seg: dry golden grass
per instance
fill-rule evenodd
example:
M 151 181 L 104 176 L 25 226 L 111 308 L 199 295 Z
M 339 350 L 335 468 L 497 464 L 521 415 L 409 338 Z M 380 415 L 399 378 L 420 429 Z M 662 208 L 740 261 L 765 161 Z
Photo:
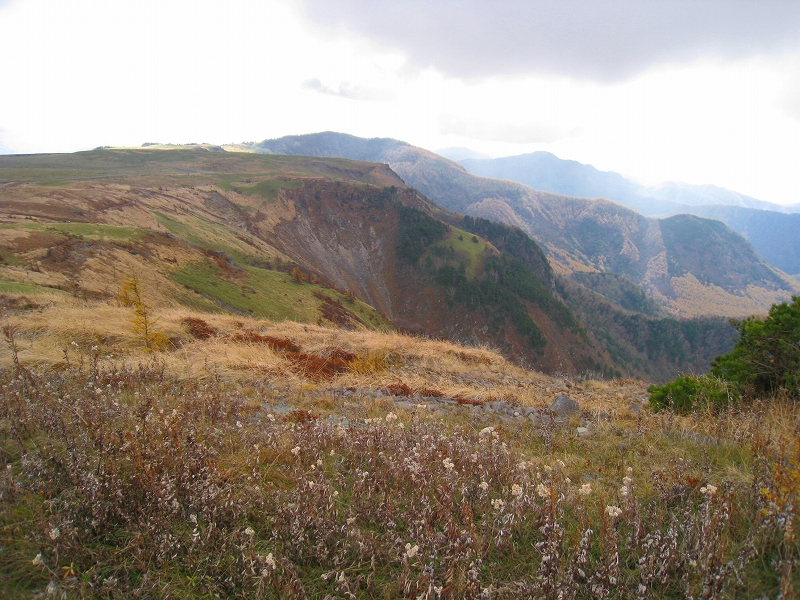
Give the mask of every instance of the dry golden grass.
M 6 311 L 2 324 L 11 326 L 19 360 L 23 366 L 53 366 L 57 368 L 95 361 L 101 364 L 145 364 L 156 360 L 169 375 L 184 379 L 222 378 L 243 383 L 265 381 L 302 390 L 322 390 L 336 388 L 376 390 L 401 382 L 421 396 L 437 392 L 448 398 L 463 397 L 487 402 L 502 400 L 516 406 L 546 408 L 562 393 L 579 402 L 594 431 L 601 434 L 638 426 L 724 440 L 740 441 L 752 438 L 757 430 L 776 451 L 793 436 L 800 412 L 789 400 L 768 403 L 754 411 L 682 416 L 651 413 L 646 407 L 647 397 L 646 384 L 632 380 L 606 380 L 572 381 L 567 377 L 554 377 L 521 369 L 490 348 L 464 347 L 454 343 L 389 332 L 355 331 L 286 321 L 276 322 L 226 314 L 193 312 L 185 309 L 157 308 L 152 312 L 157 328 L 173 343 L 168 351 L 148 353 L 131 325 L 132 310 L 113 302 L 90 302 L 68 297 L 36 297 L 43 306 L 37 310 Z M 234 341 L 233 336 L 246 332 L 289 340 L 308 355 L 327 357 L 337 350 L 356 355 L 355 368 L 324 380 L 312 379 L 300 371 L 288 355 L 261 343 Z M 193 337 L 182 322 L 187 317 L 200 319 L 216 330 L 216 336 L 203 340 Z M 0 346 L 0 368 L 14 364 L 9 341 Z

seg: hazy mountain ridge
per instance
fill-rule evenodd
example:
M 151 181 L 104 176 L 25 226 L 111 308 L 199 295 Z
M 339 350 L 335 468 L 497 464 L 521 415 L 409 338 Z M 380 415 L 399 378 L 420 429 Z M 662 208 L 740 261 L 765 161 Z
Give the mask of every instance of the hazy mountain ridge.
M 800 274 L 800 204 L 785 206 L 760 200 L 729 190 L 711 185 L 698 185 L 670 182 L 655 186 L 644 186 L 628 179 L 618 173 L 600 171 L 592 166 L 569 160 L 563 160 L 547 152 L 536 152 L 528 154 L 494 159 L 466 159 L 459 161 L 470 173 L 518 182 L 536 189 L 572 196 L 591 198 L 603 197 L 621 204 L 647 216 L 663 217 L 680 214 L 689 214 L 719 220 L 748 240 L 761 257 L 771 264 L 789 274 Z
M 463 159 L 458 161 L 472 174 L 515 181 L 536 189 L 562 194 L 589 198 L 602 197 L 619 202 L 649 216 L 656 216 L 669 212 L 676 204 L 693 206 L 706 205 L 725 205 L 787 213 L 800 212 L 798 205 L 785 206 L 761 200 L 730 190 L 709 184 L 705 185 L 688 184 L 679 182 L 667 182 L 654 186 L 646 186 L 635 182 L 614 171 L 601 171 L 592 166 L 572 160 L 561 159 L 548 152 L 541 151 L 522 155 L 490 159 Z M 650 212 L 636 208 L 633 204 L 642 203 L 644 207 L 648 201 L 654 205 Z
M 328 132 L 266 141 L 249 146 L 255 152 L 291 151 L 302 154 L 348 150 L 354 156 L 386 163 L 408 184 L 418 189 L 438 204 L 450 210 L 482 217 L 520 227 L 544 247 L 556 272 L 566 275 L 575 272 L 615 272 L 626 276 L 641 286 L 674 315 L 685 316 L 715 315 L 742 316 L 766 311 L 772 303 L 787 299 L 799 290 L 796 281 L 774 271 L 730 229 L 717 231 L 718 246 L 707 247 L 709 263 L 717 262 L 740 274 L 722 277 L 722 270 L 695 273 L 674 268 L 670 269 L 670 258 L 658 220 L 645 217 L 630 209 L 608 200 L 580 198 L 538 191 L 512 181 L 491 179 L 470 174 L 459 164 L 422 149 L 395 140 L 366 140 L 347 135 Z M 738 264 L 731 260 L 726 245 L 737 248 Z M 693 264 L 684 255 L 679 264 Z

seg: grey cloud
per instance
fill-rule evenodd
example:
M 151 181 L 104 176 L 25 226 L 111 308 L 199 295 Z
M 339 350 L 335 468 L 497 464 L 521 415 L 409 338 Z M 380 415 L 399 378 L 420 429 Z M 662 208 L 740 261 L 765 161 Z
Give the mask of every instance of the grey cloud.
M 692 60 L 704 56 L 737 59 L 755 55 L 797 50 L 800 46 L 800 3 L 795 0 L 441 0 L 394 0 L 385 3 L 372 0 L 303 0 L 310 19 L 332 27 L 343 27 L 372 39 L 387 47 L 403 51 L 416 67 L 433 66 L 452 76 L 468 78 L 496 75 L 543 73 L 603 81 L 624 80 L 654 65 Z
M 303 82 L 302 87 L 322 94 L 331 95 L 353 100 L 378 101 L 382 101 L 391 99 L 391 94 L 385 91 L 367 87 L 349 84 L 349 82 L 341 82 L 337 90 L 326 85 L 318 78 L 314 78 Z
M 568 136 L 569 134 L 558 129 L 539 124 L 501 123 L 491 123 L 480 120 L 460 120 L 443 117 L 439 121 L 440 126 L 439 131 L 443 134 L 453 134 L 478 140 L 513 143 L 518 144 L 541 143 L 550 143 Z

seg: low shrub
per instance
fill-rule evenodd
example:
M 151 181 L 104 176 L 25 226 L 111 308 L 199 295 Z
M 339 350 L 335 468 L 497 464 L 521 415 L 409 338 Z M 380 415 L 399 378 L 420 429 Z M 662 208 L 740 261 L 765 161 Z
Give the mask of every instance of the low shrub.
M 683 375 L 670 382 L 660 386 L 653 385 L 648 388 L 651 406 L 657 411 L 668 407 L 678 413 L 685 413 L 698 409 L 707 407 L 724 408 L 736 402 L 739 397 L 738 390 L 729 382 L 711 375 Z
M 749 317 L 741 321 L 732 321 L 733 325 L 738 329 L 740 336 L 732 351 L 715 359 L 712 364 L 712 371 L 715 375 L 735 382 L 741 385 L 753 386 L 756 392 L 770 394 L 782 388 L 796 398 L 800 397 L 800 296 L 794 296 L 791 302 L 772 305 L 767 318 Z

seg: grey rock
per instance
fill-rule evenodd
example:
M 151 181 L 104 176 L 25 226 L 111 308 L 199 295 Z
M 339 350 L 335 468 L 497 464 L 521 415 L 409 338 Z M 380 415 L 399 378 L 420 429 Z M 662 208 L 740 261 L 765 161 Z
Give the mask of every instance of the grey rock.
M 579 403 L 567 396 L 562 394 L 557 397 L 555 401 L 551 404 L 550 408 L 557 416 L 566 416 L 578 413 L 581 411 Z
M 586 427 L 577 427 L 575 431 L 576 435 L 579 437 L 587 437 L 591 434 L 590 430 Z

